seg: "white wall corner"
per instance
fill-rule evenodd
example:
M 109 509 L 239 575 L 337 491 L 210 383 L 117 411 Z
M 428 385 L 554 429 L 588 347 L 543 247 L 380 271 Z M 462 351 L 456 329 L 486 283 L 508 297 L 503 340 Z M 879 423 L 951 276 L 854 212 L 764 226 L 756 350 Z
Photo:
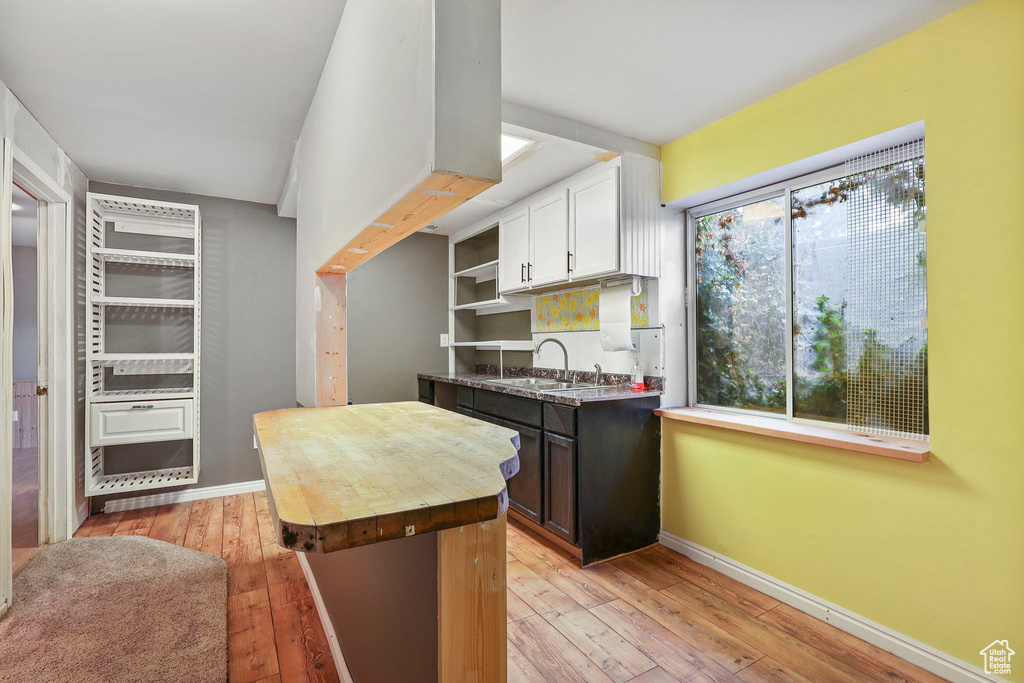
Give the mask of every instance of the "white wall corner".
M 280 195 L 277 205 L 277 213 L 279 217 L 293 218 L 297 218 L 298 180 L 298 169 L 299 147 L 301 140 L 296 142 L 289 168 Z

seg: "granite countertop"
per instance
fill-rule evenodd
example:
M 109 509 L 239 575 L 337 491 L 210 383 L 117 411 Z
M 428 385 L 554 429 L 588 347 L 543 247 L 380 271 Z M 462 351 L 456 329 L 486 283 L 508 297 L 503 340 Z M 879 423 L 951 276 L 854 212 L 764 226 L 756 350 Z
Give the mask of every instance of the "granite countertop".
M 633 392 L 629 388 L 615 385 L 605 385 L 593 388 L 551 392 L 543 392 L 523 387 L 517 387 L 493 383 L 491 380 L 501 379 L 498 375 L 473 372 L 439 374 L 421 373 L 416 376 L 420 379 L 472 387 L 539 400 L 568 405 L 578 406 L 585 402 L 606 401 L 659 396 L 664 392 L 657 390 L 650 390 L 639 392 Z

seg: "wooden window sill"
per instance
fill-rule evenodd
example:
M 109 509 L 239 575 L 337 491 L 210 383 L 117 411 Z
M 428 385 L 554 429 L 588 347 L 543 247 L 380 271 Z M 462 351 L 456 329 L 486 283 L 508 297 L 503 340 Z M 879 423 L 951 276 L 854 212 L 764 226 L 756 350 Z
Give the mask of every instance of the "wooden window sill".
M 748 433 L 805 443 L 832 447 L 846 450 L 915 462 L 924 462 L 929 459 L 930 447 L 928 442 L 862 433 L 796 423 L 786 420 L 698 408 L 682 407 L 655 410 L 655 414 L 662 418 L 718 427 Z

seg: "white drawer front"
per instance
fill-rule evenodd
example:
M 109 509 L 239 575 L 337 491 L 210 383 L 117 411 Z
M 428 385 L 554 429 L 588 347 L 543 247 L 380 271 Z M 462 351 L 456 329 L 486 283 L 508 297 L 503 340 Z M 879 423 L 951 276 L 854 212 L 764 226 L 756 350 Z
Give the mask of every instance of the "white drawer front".
M 92 404 L 91 421 L 91 446 L 147 442 L 194 438 L 193 399 L 183 399 Z

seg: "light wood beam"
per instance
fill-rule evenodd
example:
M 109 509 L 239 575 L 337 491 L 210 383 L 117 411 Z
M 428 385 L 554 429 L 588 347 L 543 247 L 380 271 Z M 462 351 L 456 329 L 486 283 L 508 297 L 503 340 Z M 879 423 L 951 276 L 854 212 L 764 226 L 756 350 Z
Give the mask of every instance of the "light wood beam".
M 504 515 L 496 519 L 440 531 L 438 535 L 438 549 L 439 681 L 456 683 L 505 683 L 507 670 L 506 603 L 506 519 Z
M 395 203 L 319 268 L 317 272 L 322 275 L 352 272 L 354 268 L 460 205 L 493 185 L 497 181 L 441 171 L 434 171 L 410 192 Z
M 316 361 L 315 365 L 316 379 L 316 407 L 347 405 L 347 347 L 346 318 L 346 275 L 338 273 L 318 274 L 316 298 Z

